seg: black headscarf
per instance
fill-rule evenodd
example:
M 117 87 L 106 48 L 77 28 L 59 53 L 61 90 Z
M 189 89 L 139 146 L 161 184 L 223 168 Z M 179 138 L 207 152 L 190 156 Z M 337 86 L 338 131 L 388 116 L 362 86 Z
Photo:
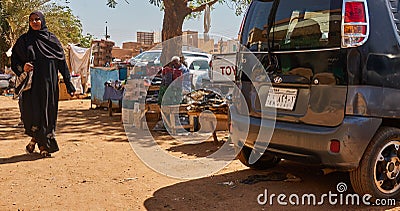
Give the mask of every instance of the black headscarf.
M 46 58 L 53 59 L 63 60 L 65 58 L 64 55 L 63 49 L 61 44 L 57 38 L 53 33 L 49 32 L 47 27 L 46 24 L 45 18 L 42 12 L 38 11 L 35 11 L 31 13 L 29 17 L 30 17 L 34 14 L 35 14 L 40 18 L 41 22 L 41 29 L 39 30 L 33 30 L 31 26 L 29 24 L 29 29 L 27 33 L 28 43 L 28 52 L 31 45 L 33 45 L 34 48 L 39 50 Z

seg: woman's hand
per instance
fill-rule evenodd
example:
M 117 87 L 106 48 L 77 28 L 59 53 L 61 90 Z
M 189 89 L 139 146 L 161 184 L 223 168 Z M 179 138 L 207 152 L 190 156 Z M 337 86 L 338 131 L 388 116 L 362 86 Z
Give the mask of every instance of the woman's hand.
M 66 85 L 67 91 L 70 96 L 73 97 L 76 91 L 75 87 L 74 86 L 71 82 L 68 82 L 64 85 Z
M 24 68 L 24 72 L 29 72 L 33 71 L 33 66 L 34 68 L 33 64 L 29 63 L 25 63 Z
M 68 93 L 72 98 L 75 94 L 75 92 L 72 92 Z

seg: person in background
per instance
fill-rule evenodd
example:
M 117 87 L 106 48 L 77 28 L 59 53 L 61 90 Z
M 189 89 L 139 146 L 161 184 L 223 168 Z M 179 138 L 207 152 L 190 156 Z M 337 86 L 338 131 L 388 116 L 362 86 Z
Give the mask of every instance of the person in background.
M 170 91 L 169 96 L 167 100 L 168 104 L 179 104 L 181 100 L 181 95 L 188 93 L 188 89 L 190 89 L 190 82 L 187 78 L 189 71 L 187 67 L 181 63 L 181 59 L 177 56 L 173 56 L 170 61 L 170 62 L 166 64 L 163 68 L 162 73 L 162 81 L 158 97 L 158 102 L 161 106 L 163 99 L 164 95 L 171 83 L 175 80 L 179 78 L 180 81 L 174 83 Z M 189 83 L 189 87 L 187 87 L 187 80 Z
M 21 95 L 22 99 L 21 108 L 23 122 L 26 134 L 32 138 L 26 147 L 27 153 L 33 153 L 35 149 L 37 143 L 42 157 L 49 157 L 51 153 L 58 151 L 59 149 L 55 136 L 56 124 L 58 112 L 58 100 L 59 96 L 58 77 L 58 71 L 62 75 L 67 88 L 67 92 L 73 97 L 75 89 L 71 81 L 71 77 L 67 66 L 63 49 L 61 44 L 56 36 L 52 33 L 48 31 L 43 13 L 39 11 L 34 11 L 29 16 L 29 28 L 28 32 L 20 36 L 13 47 L 12 51 L 11 62 L 12 71 L 19 77 L 24 71 L 28 73 L 33 71 L 31 85 L 30 89 L 23 91 Z
M 183 55 L 179 58 L 181 59 L 179 60 L 181 64 L 183 64 L 187 69 L 188 66 L 187 61 L 186 63 L 185 58 Z
M 191 82 L 190 77 L 189 70 L 187 67 L 187 65 L 184 56 L 178 57 L 179 56 L 175 56 L 170 60 L 172 61 L 172 65 L 177 69 L 179 69 L 182 73 L 183 77 L 182 84 L 182 94 L 186 94 L 190 92 L 191 90 Z

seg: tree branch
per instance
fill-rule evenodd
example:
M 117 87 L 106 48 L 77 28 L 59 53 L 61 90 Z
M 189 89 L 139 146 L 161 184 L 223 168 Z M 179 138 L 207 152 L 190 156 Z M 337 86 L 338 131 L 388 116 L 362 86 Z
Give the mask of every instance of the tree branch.
M 206 7 L 206 5 L 209 5 L 210 7 L 216 3 L 217 2 L 219 1 L 217 0 L 213 0 L 209 2 L 201 5 L 195 8 L 192 8 L 192 12 L 199 12 L 203 11 Z

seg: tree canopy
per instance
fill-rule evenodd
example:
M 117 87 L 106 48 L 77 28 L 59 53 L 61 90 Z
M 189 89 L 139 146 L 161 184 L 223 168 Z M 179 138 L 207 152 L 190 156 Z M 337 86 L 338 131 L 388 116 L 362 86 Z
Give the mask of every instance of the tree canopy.
M 178 37 L 182 36 L 182 27 L 183 23 L 186 18 L 195 16 L 204 11 L 207 4 L 211 7 L 216 3 L 225 4 L 230 6 L 234 10 L 236 15 L 240 15 L 244 12 L 251 0 L 149 0 L 149 3 L 159 7 L 163 9 L 164 13 L 162 33 L 162 41 L 164 42 L 168 40 L 171 40 L 170 46 L 175 46 L 175 49 L 180 49 L 181 44 Z M 164 44 L 161 59 L 162 63 L 167 62 L 167 58 L 171 58 L 171 55 L 179 55 L 182 53 L 177 50 L 172 50 L 167 42 L 165 46 Z M 107 0 L 107 5 L 110 7 L 115 8 L 117 4 L 117 0 Z M 173 38 L 178 38 L 176 42 L 171 39 Z
M 0 52 L 1 58 L 0 63 L 0 67 L 3 68 L 5 64 L 5 52 L 16 42 L 17 38 L 28 30 L 28 19 L 31 12 L 35 10 L 39 10 L 43 12 L 45 16 L 47 25 L 50 31 L 56 35 L 64 46 L 70 43 L 78 43 L 85 38 L 82 34 L 82 25 L 79 19 L 73 15 L 72 10 L 67 6 L 62 6 L 57 4 L 50 0 L 0 0 L 1 17 L 0 18 L 0 31 L 1 35 L 0 44 Z
M 41 10 L 45 15 L 47 25 L 50 31 L 54 33 L 60 40 L 61 44 L 74 43 L 78 43 L 81 37 L 82 27 L 80 20 L 75 16 L 72 13 L 71 9 L 66 6 L 61 6 L 48 0 L 1 0 L 2 9 L 1 13 L 3 18 L 7 23 L 3 23 L 9 26 L 8 30 L 0 29 L 6 35 L 6 39 L 12 44 L 16 41 L 17 38 L 28 30 L 28 17 L 31 12 L 35 10 Z
M 201 12 L 205 9 L 206 5 L 212 6 L 216 3 L 224 4 L 229 6 L 235 13 L 237 15 L 241 15 L 245 10 L 249 4 L 250 4 L 251 0 L 149 0 L 149 3 L 159 7 L 164 10 L 163 31 L 163 41 L 170 39 L 176 36 L 180 36 L 182 33 L 182 27 L 184 19 L 192 17 L 198 17 Z M 170 32 L 164 33 L 166 25 L 170 26 L 173 24 L 170 22 L 176 22 L 178 28 L 174 27 L 173 28 Z M 107 0 L 107 5 L 112 8 L 115 8 L 118 3 L 117 0 Z M 130 2 L 127 0 L 123 0 L 128 3 Z

